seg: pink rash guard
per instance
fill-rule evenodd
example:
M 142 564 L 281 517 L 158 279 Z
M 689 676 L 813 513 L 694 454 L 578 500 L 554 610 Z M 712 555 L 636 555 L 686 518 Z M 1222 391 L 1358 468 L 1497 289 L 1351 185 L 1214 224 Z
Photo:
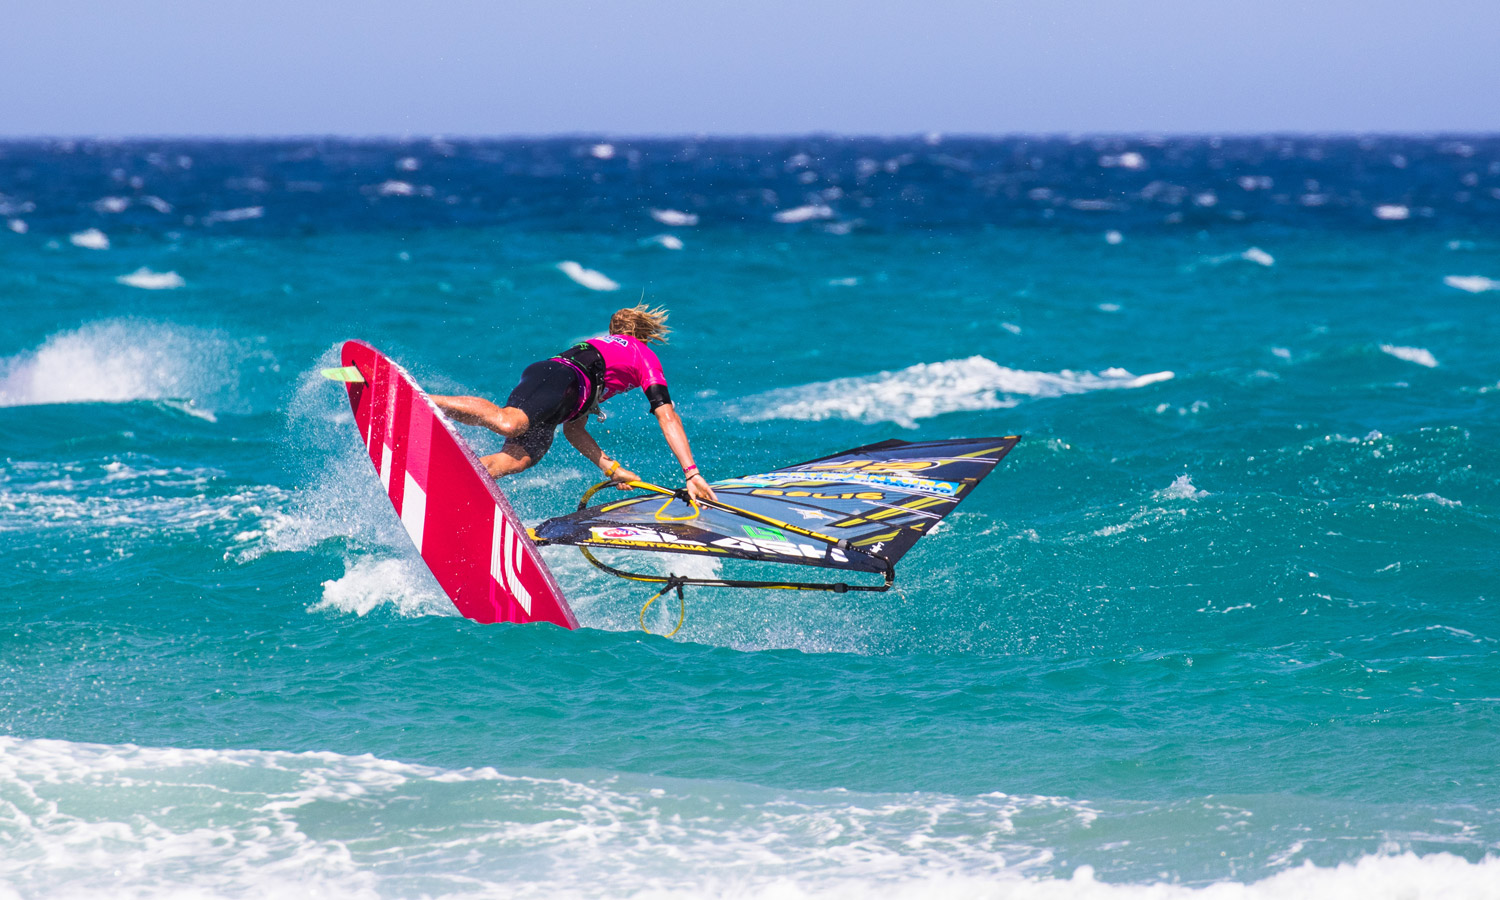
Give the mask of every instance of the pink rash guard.
M 587 343 L 599 351 L 605 363 L 604 392 L 600 401 L 638 387 L 645 389 L 658 385 L 665 388 L 667 384 L 659 359 L 645 343 L 632 336 L 624 335 L 610 335 L 606 337 L 588 339 Z

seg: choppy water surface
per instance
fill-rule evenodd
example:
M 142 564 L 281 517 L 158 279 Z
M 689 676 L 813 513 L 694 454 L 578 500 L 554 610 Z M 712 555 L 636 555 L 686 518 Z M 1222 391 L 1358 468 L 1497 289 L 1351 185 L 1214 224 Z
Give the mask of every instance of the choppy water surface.
M 1500 140 L 1467 138 L 1117 140 L 843 140 L 0 144 L 0 605 L 0 897 L 321 894 L 340 897 L 501 896 L 1498 896 L 1500 581 Z M 584 628 L 481 626 L 458 617 L 421 565 L 368 469 L 339 389 L 315 376 L 346 337 L 371 340 L 432 389 L 504 397 L 523 365 L 592 333 L 642 295 L 673 310 L 666 370 L 705 472 L 723 478 L 883 439 L 1022 433 L 1025 439 L 981 490 L 902 562 L 898 593 L 860 596 L 690 592 L 687 624 L 674 641 L 636 631 L 643 590 L 595 572 L 566 548 L 545 551 Z M 503 485 L 529 522 L 570 509 L 594 472 L 561 444 L 541 466 Z M 623 397 L 597 432 L 602 444 L 650 479 L 676 473 L 642 400 Z

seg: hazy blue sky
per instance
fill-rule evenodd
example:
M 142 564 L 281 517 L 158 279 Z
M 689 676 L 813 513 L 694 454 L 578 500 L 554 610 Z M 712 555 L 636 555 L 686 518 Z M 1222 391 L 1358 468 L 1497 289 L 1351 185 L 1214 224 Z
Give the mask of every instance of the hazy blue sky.
M 704 0 L 355 2 L 198 0 L 8 0 L 0 27 L 0 135 L 540 134 L 561 132 L 606 134 L 1024 132 L 1500 131 L 1500 0 L 926 0 L 917 3 L 874 0 Z

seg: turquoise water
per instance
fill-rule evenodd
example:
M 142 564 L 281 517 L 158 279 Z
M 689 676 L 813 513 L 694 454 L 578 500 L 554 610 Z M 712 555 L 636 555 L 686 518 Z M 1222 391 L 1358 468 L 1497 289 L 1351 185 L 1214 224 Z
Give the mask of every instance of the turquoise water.
M 1500 526 L 1500 143 L 1480 141 L 1290 142 L 1229 142 L 659 142 L 602 158 L 592 143 L 5 145 L 0 183 L 0 480 L 0 898 L 76 896 L 849 896 L 1495 896 L 1499 882 Z M 525 364 L 595 332 L 642 293 L 672 310 L 673 340 L 660 354 L 704 472 L 724 478 L 880 440 L 1022 433 L 1024 440 L 980 490 L 902 561 L 896 593 L 857 596 L 690 590 L 686 625 L 672 641 L 636 629 L 645 591 L 592 570 L 569 547 L 544 550 L 583 627 L 481 626 L 458 617 L 423 567 L 371 472 L 340 389 L 315 375 L 347 337 L 373 342 L 432 390 L 504 397 Z M 530 524 L 570 509 L 595 472 L 561 444 L 538 468 L 501 484 Z M 670 482 L 676 469 L 642 400 L 624 396 L 595 435 L 644 477 Z M 567 259 L 607 275 L 618 291 L 590 290 L 557 268 Z

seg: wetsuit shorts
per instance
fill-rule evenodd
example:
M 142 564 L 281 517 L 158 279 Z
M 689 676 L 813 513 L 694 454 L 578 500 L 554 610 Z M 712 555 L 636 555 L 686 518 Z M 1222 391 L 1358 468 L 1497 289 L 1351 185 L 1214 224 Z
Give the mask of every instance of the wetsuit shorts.
M 524 411 L 530 422 L 527 432 L 517 438 L 506 439 L 505 450 L 524 452 L 535 463 L 540 461 L 552 444 L 557 426 L 564 423 L 578 411 L 583 388 L 578 370 L 565 363 L 548 359 L 531 364 L 523 372 L 521 381 L 510 394 L 506 405 Z

